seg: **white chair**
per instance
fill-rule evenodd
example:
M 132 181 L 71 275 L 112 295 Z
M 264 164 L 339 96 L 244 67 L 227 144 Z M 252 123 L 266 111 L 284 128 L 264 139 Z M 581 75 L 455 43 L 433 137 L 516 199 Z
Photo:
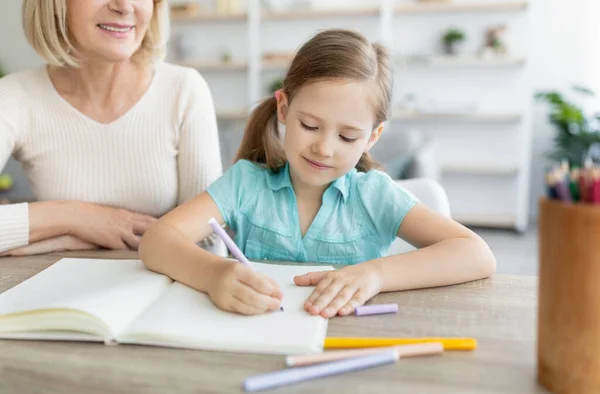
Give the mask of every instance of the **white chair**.
M 449 200 L 445 191 L 437 181 L 425 178 L 413 178 L 415 179 L 397 180 L 397 184 L 413 194 L 424 204 L 442 215 L 449 218 L 451 217 Z M 411 245 L 398 237 L 389 248 L 389 255 L 403 253 L 416 249 Z

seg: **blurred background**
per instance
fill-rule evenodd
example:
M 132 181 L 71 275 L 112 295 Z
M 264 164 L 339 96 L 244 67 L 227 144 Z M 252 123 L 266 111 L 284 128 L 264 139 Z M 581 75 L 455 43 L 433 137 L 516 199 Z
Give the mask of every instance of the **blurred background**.
M 552 151 L 568 149 L 568 141 L 558 138 L 561 122 L 551 121 L 566 103 L 593 118 L 600 109 L 599 99 L 588 92 L 600 92 L 600 2 L 596 0 L 396 0 L 171 0 L 172 28 L 168 61 L 195 68 L 204 76 L 211 88 L 217 111 L 224 169 L 229 167 L 241 139 L 247 114 L 257 102 L 277 89 L 291 58 L 300 45 L 321 29 L 336 27 L 354 29 L 389 47 L 395 64 L 395 80 L 392 116 L 380 142 L 373 150 L 373 156 L 386 166 L 386 171 L 395 179 L 425 177 L 438 180 L 448 195 L 453 218 L 472 228 L 486 239 L 498 258 L 498 272 L 536 275 L 536 233 L 537 201 L 545 193 L 544 170 L 554 160 L 547 157 Z M 0 3 L 0 75 L 42 65 L 41 61 L 27 43 L 22 31 L 19 0 Z M 13 202 L 33 199 L 19 164 L 10 160 L 0 175 L 0 200 Z M 544 91 L 556 92 L 562 101 L 558 102 L 555 95 L 536 100 L 535 94 Z

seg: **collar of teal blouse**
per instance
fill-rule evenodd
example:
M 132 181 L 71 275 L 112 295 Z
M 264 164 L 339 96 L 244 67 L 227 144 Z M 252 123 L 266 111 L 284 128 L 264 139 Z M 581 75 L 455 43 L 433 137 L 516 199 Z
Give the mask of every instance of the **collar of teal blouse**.
M 277 172 L 270 172 L 267 182 L 269 187 L 274 191 L 287 187 L 292 189 L 292 185 L 289 170 L 289 163 L 286 162 L 285 166 Z M 350 185 L 349 179 L 356 171 L 356 169 L 352 169 L 349 173 L 333 181 L 329 188 L 334 187 L 342 194 L 344 202 L 346 202 L 348 197 Z

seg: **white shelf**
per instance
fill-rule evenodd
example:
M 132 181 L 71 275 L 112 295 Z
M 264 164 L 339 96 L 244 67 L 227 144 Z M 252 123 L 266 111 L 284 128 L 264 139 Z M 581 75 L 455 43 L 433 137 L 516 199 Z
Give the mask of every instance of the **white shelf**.
M 246 120 L 248 117 L 248 112 L 244 111 L 245 110 L 242 110 L 238 111 L 218 111 L 217 114 L 217 119 L 220 120 Z
M 521 11 L 527 9 L 528 1 L 510 1 L 505 2 L 441 3 L 425 3 L 409 4 L 397 6 L 395 10 L 396 14 L 427 14 L 459 12 Z M 302 9 L 278 12 L 272 11 L 263 11 L 261 17 L 265 20 L 284 20 L 324 18 L 365 17 L 374 17 L 380 14 L 379 8 L 375 7 L 347 9 Z M 171 16 L 171 22 L 213 22 L 244 21 L 248 18 L 246 12 L 227 13 L 207 12 L 195 13 L 173 12 Z
M 456 12 L 479 12 L 502 11 L 516 11 L 525 10 L 528 5 L 527 1 L 510 2 L 462 3 L 434 3 L 410 4 L 397 6 L 395 10 L 396 14 L 422 14 Z M 368 8 L 346 9 L 302 9 L 278 12 L 272 11 L 262 11 L 262 19 L 267 20 L 290 20 L 299 19 L 361 17 L 372 17 L 377 16 L 381 13 L 378 7 L 370 7 Z M 176 22 L 210 22 L 243 21 L 247 19 L 247 12 L 229 13 L 203 12 L 195 14 L 189 13 L 176 12 L 171 14 L 171 21 Z
M 287 60 L 279 60 L 263 61 L 261 65 L 262 70 L 275 71 L 283 71 L 287 70 L 287 69 L 291 63 L 291 59 Z
M 464 164 L 450 164 L 448 165 L 442 165 L 440 170 L 444 173 L 453 174 L 480 175 L 509 176 L 515 175 L 519 173 L 519 167 L 516 165 L 510 165 L 472 164 L 468 165 Z
M 410 67 L 445 68 L 491 68 L 514 67 L 519 67 L 525 65 L 525 58 L 500 57 L 494 58 L 484 58 L 477 56 L 406 56 L 397 58 L 397 62 L 401 64 L 405 64 Z
M 395 10 L 396 14 L 429 14 L 442 13 L 465 12 L 496 12 L 517 11 L 521 11 L 526 9 L 528 5 L 528 1 L 520 1 L 484 2 L 459 3 L 450 2 L 430 3 L 421 3 L 401 5 L 397 6 Z
M 199 71 L 210 72 L 223 72 L 242 71 L 246 71 L 249 65 L 245 62 L 231 62 L 209 61 L 178 61 L 177 64 L 188 67 L 196 69 Z
M 247 17 L 247 13 L 243 12 L 237 13 L 200 13 L 196 14 L 178 13 L 172 13 L 170 17 L 172 22 L 233 22 L 246 21 Z
M 356 17 L 360 17 L 379 16 L 379 8 L 371 7 L 373 8 L 342 9 L 302 9 L 278 12 L 270 11 L 264 11 L 262 14 L 262 19 L 267 20 L 289 20 L 300 19 L 333 18 Z
M 475 226 L 490 227 L 513 228 L 516 224 L 516 219 L 513 215 L 507 214 L 458 214 L 456 215 L 452 215 L 454 220 L 465 225 Z
M 321 10 L 305 9 L 278 12 L 272 11 L 263 11 L 261 15 L 261 19 L 266 21 L 275 20 L 323 19 L 328 18 L 359 17 L 367 17 L 379 15 L 379 8 L 361 8 L 359 9 L 325 9 Z M 201 13 L 197 14 L 175 13 L 171 14 L 171 22 L 215 22 L 238 21 L 245 21 L 247 18 L 247 13 L 241 12 L 239 13 L 224 14 L 214 13 Z
M 463 114 L 441 113 L 426 113 L 410 112 L 396 111 L 392 116 L 392 120 L 432 122 L 438 122 L 442 121 L 447 122 L 458 122 L 481 123 L 506 123 L 517 122 L 521 120 L 522 116 L 521 114 L 513 113 L 467 113 Z

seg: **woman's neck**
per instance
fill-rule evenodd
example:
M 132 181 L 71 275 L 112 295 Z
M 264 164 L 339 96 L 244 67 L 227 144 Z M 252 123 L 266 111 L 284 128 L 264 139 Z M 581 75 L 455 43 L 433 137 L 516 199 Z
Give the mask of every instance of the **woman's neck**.
M 97 103 L 108 104 L 111 100 L 116 99 L 124 93 L 129 92 L 139 84 L 140 79 L 151 77 L 151 71 L 149 67 L 145 69 L 132 62 L 112 63 L 91 63 L 83 64 L 78 68 L 49 68 L 49 73 L 56 88 L 59 92 L 84 98 L 92 102 Z
M 153 74 L 152 67 L 138 65 L 130 61 L 121 63 L 93 63 L 83 64 L 78 68 L 61 68 L 49 67 L 48 72 L 51 80 L 58 93 L 81 112 L 102 123 L 109 123 L 126 113 L 143 95 L 150 84 Z

